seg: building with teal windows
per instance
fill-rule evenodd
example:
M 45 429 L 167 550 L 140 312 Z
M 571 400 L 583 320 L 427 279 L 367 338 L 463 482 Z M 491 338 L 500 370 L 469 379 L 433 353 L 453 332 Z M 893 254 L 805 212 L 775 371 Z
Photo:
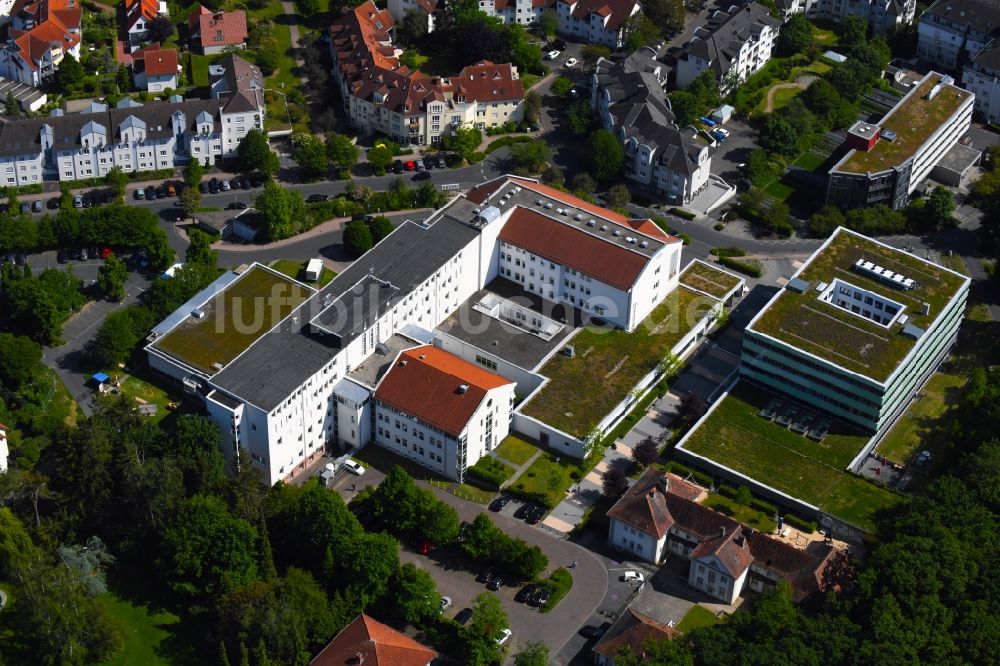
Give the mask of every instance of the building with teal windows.
M 957 338 L 971 279 L 949 269 L 844 228 L 838 228 L 750 322 L 745 331 L 740 376 L 872 433 L 884 432 L 902 412 L 914 395 L 941 363 Z

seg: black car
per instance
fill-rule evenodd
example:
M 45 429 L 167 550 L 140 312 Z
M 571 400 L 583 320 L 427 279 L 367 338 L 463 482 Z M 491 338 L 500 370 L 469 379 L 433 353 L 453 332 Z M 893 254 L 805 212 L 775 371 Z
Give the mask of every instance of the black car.
M 5 214 L 9 213 L 10 209 L 9 203 L 3 203 L 1 204 L 0 205 L 0 214 Z
M 166 185 L 161 185 L 156 188 L 156 192 L 157 198 L 166 198 L 168 195 L 168 189 Z
M 405 170 L 402 160 L 395 160 L 392 166 L 392 170 L 394 174 L 402 174 Z
M 517 519 L 524 519 L 528 517 L 529 513 L 533 507 L 533 505 L 526 503 L 524 503 L 515 511 L 514 516 Z
M 26 255 L 22 253 L 17 253 L 15 257 L 15 263 L 19 266 L 24 266 L 26 263 Z
M 476 578 L 476 582 L 483 583 L 489 583 L 493 579 L 495 575 L 494 571 L 490 569 L 486 569 L 481 572 Z
M 502 577 L 498 575 L 493 577 L 486 585 L 487 589 L 494 591 L 498 591 L 502 587 L 503 583 Z
M 58 263 L 63 264 L 67 262 L 68 258 L 68 253 L 64 250 L 59 250 L 57 253 L 57 259 Z
M 579 630 L 579 634 L 589 639 L 597 639 L 604 635 L 606 628 L 592 625 L 586 625 Z
M 154 201 L 157 197 L 155 189 L 151 187 L 144 190 L 145 199 L 148 201 Z
M 327 201 L 329 197 L 324 194 L 311 194 L 305 199 L 306 203 L 318 203 Z
M 221 185 L 220 181 L 216 178 L 212 178 L 209 182 L 209 189 L 210 193 L 217 193 L 221 191 Z
M 228 204 L 227 203 L 226 210 L 243 210 L 247 208 L 247 204 L 243 202 L 235 201 Z
M 431 174 L 425 170 L 426 171 L 421 171 L 416 173 L 412 178 L 413 181 L 422 181 L 431 179 Z
M 204 194 L 209 192 L 209 185 L 207 182 L 203 181 L 201 182 L 200 182 L 198 187 L 200 192 Z
M 470 524 L 468 521 L 462 521 L 460 525 L 458 539 L 463 540 L 468 529 Z
M 48 199 L 46 203 L 46 207 L 51 210 L 52 209 L 58 209 L 60 206 L 60 197 L 53 197 Z
M 457 613 L 454 619 L 458 624 L 463 625 L 467 623 L 471 618 L 473 614 L 473 610 L 470 608 L 465 608 L 458 613 Z
M 230 184 L 232 189 L 244 189 L 242 184 L 242 180 L 237 177 L 231 180 Z
M 42 212 L 43 208 L 43 205 L 41 200 L 35 200 L 32 204 L 32 208 L 33 212 Z
M 526 522 L 532 525 L 537 524 L 544 516 L 546 512 L 545 507 L 538 505 L 534 505 L 526 517 Z
M 442 168 L 442 169 L 447 167 L 447 162 L 445 157 L 443 156 L 438 156 L 436 160 L 436 164 L 437 168 Z
M 264 178 L 259 174 L 255 174 L 250 177 L 252 187 L 256 188 L 262 186 L 264 182 Z
M 536 590 L 536 586 L 532 584 L 528 584 L 521 588 L 515 596 L 514 598 L 516 602 L 525 603 L 531 598 Z
M 551 592 L 545 587 L 539 587 L 531 597 L 528 602 L 528 604 L 534 607 L 539 607 L 547 602 L 551 596 Z
M 30 207 L 30 203 L 26 202 L 21 202 L 20 207 L 20 212 L 23 214 L 27 214 L 31 212 Z
M 489 508 L 491 511 L 498 512 L 502 510 L 510 501 L 508 497 L 504 496 L 499 496 L 494 500 L 490 503 Z
M 250 179 L 246 176 L 242 176 L 238 178 L 242 189 L 251 189 L 251 183 Z

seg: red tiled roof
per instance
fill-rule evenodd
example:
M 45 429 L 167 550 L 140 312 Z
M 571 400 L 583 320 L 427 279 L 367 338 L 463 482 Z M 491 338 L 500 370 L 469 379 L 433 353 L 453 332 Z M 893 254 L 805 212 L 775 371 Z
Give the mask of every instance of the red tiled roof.
M 607 18 L 606 29 L 615 30 L 622 26 L 631 15 L 637 3 L 633 0 L 578 0 L 572 14 L 575 19 L 588 20 L 591 13 Z M 573 1 L 559 0 L 571 5 Z
M 665 232 L 650 219 L 629 219 L 625 223 L 636 231 L 663 241 L 668 243 L 679 242 L 680 239 Z
M 713 537 L 702 541 L 691 553 L 691 559 L 698 559 L 711 555 L 717 558 L 733 578 L 739 578 L 748 568 L 755 559 L 745 544 L 745 538 L 740 532 L 741 525 L 737 525 L 736 529 L 729 531 L 724 535 L 720 533 Z
M 504 378 L 431 345 L 425 345 L 404 352 L 378 385 L 375 398 L 457 437 L 462 432 L 489 391 L 513 383 Z M 458 391 L 461 385 L 468 386 L 464 392 Z
M 457 94 L 463 94 L 467 99 L 483 102 L 519 100 L 525 96 L 522 82 L 515 77 L 515 68 L 509 64 L 497 65 L 489 61 L 482 61 L 473 65 L 463 68 L 458 76 L 450 82 L 457 84 Z
M 12 8 L 11 15 L 26 14 L 34 18 L 35 26 L 30 30 L 24 31 L 11 28 L 9 34 L 18 48 L 23 60 L 32 71 L 37 70 L 37 65 L 54 44 L 58 44 L 59 48 L 64 54 L 78 46 L 81 38 L 80 33 L 83 9 L 78 6 L 70 6 L 68 0 L 38 0 L 33 2 L 18 3 Z
M 628 490 L 608 512 L 607 516 L 615 518 L 658 539 L 663 537 L 675 522 L 667 506 L 666 497 L 662 491 L 662 483 L 666 480 L 668 493 L 693 501 L 703 493 L 701 489 L 686 482 L 674 474 L 664 474 L 653 468 L 649 468 Z
M 530 209 L 518 207 L 511 213 L 498 238 L 551 261 L 559 263 L 626 292 L 633 286 L 648 262 L 648 257 L 640 253 L 601 239 L 580 229 L 561 222 Z
M 364 614 L 361 615 L 345 628 L 310 661 L 310 666 L 344 666 L 363 663 L 367 666 L 426 666 L 437 657 L 437 653 L 390 627 Z
M 177 52 L 175 49 L 165 49 L 155 48 L 151 46 L 139 52 L 133 54 L 133 61 L 142 61 L 144 70 L 147 76 L 159 76 L 172 74 L 176 76 L 178 63 Z
M 630 608 L 629 608 L 601 639 L 594 647 L 593 651 L 607 658 L 612 660 L 622 652 L 627 646 L 633 655 L 643 655 L 646 643 L 650 640 L 658 641 L 673 638 L 674 630 L 668 626 Z
M 158 0 L 125 0 L 124 6 L 127 18 L 128 28 L 131 29 L 141 18 L 150 21 L 159 15 L 159 4 Z
M 246 41 L 248 33 L 246 15 L 242 10 L 227 12 L 220 12 L 216 14 L 196 12 L 191 18 L 197 18 L 197 26 L 192 25 L 192 29 L 197 33 L 197 38 L 202 48 L 209 47 L 240 45 Z

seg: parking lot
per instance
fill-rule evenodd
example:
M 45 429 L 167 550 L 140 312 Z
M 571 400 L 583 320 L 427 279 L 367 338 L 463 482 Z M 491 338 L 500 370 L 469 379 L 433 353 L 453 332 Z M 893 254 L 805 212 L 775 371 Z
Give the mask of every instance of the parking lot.
M 741 180 L 741 175 L 738 166 L 748 160 L 750 152 L 756 147 L 757 131 L 744 122 L 732 118 L 723 126 L 731 135 L 718 147 L 712 157 L 712 173 L 724 179 L 731 185 L 737 185 Z

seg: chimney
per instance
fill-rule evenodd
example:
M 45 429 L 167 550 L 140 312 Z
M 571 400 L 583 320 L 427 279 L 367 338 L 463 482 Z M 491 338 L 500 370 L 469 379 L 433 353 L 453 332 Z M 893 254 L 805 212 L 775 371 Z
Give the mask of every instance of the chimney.
M 669 479 L 665 474 L 660 476 L 657 480 L 656 484 L 656 488 L 665 495 L 667 494 L 669 486 Z
M 464 394 L 468 392 L 469 386 L 466 384 L 462 384 L 458 386 L 457 392 L 460 394 Z
M 725 526 L 720 527 L 720 536 L 721 538 L 725 538 L 726 534 L 727 531 Z

